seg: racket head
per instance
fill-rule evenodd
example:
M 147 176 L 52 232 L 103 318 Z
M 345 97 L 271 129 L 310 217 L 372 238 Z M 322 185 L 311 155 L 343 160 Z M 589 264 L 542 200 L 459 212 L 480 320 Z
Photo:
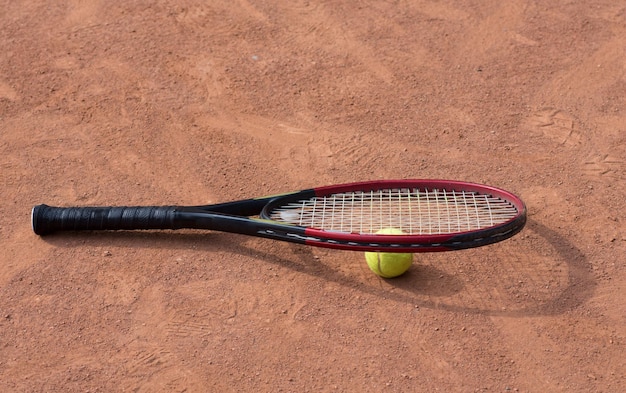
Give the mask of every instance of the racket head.
M 512 193 L 499 188 L 480 184 L 457 181 L 416 179 L 412 180 L 390 180 L 349 183 L 307 190 L 272 199 L 261 211 L 261 218 L 286 226 L 302 228 L 302 242 L 314 246 L 351 250 L 397 252 L 424 252 L 447 251 L 477 247 L 505 240 L 516 234 L 524 227 L 526 220 L 526 207 L 522 200 Z M 380 230 L 389 228 L 401 229 L 404 234 L 400 235 L 377 234 Z

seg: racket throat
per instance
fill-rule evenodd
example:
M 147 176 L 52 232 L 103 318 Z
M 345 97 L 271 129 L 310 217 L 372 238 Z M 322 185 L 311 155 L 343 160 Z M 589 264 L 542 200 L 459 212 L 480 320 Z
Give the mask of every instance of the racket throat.
M 181 224 L 181 228 L 189 228 L 213 230 L 238 234 L 254 236 L 305 244 L 305 228 L 275 223 L 273 221 L 260 218 L 253 218 L 224 214 L 208 214 L 203 212 L 183 211 L 179 211 L 176 221 Z

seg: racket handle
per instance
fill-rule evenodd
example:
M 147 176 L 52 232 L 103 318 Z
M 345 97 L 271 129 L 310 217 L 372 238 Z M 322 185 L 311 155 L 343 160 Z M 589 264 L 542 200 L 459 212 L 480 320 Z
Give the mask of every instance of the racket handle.
M 175 207 L 169 206 L 123 207 L 53 207 L 42 204 L 34 207 L 32 213 L 32 223 L 33 231 L 40 236 L 59 231 L 94 230 L 123 230 L 146 229 L 174 229 L 179 228 L 174 225 Z

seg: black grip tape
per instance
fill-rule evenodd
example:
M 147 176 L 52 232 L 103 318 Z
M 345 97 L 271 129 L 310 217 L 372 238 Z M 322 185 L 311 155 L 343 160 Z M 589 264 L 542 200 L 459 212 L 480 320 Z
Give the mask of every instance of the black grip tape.
M 171 206 L 120 207 L 53 207 L 42 204 L 34 207 L 32 213 L 32 223 L 33 231 L 39 235 L 44 235 L 58 231 L 101 230 L 124 230 L 147 229 L 176 229 L 174 222 L 175 207 Z

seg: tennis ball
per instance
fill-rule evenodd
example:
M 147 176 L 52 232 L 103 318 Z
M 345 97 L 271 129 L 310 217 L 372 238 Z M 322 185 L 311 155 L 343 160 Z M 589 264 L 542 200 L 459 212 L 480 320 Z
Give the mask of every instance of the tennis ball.
M 399 276 L 406 272 L 412 264 L 413 260 L 413 254 L 409 253 L 368 252 L 367 252 L 365 254 L 365 258 L 370 269 L 378 275 L 384 278 L 391 278 Z M 377 234 L 402 235 L 403 233 L 400 229 L 392 228 L 386 228 L 376 232 Z

